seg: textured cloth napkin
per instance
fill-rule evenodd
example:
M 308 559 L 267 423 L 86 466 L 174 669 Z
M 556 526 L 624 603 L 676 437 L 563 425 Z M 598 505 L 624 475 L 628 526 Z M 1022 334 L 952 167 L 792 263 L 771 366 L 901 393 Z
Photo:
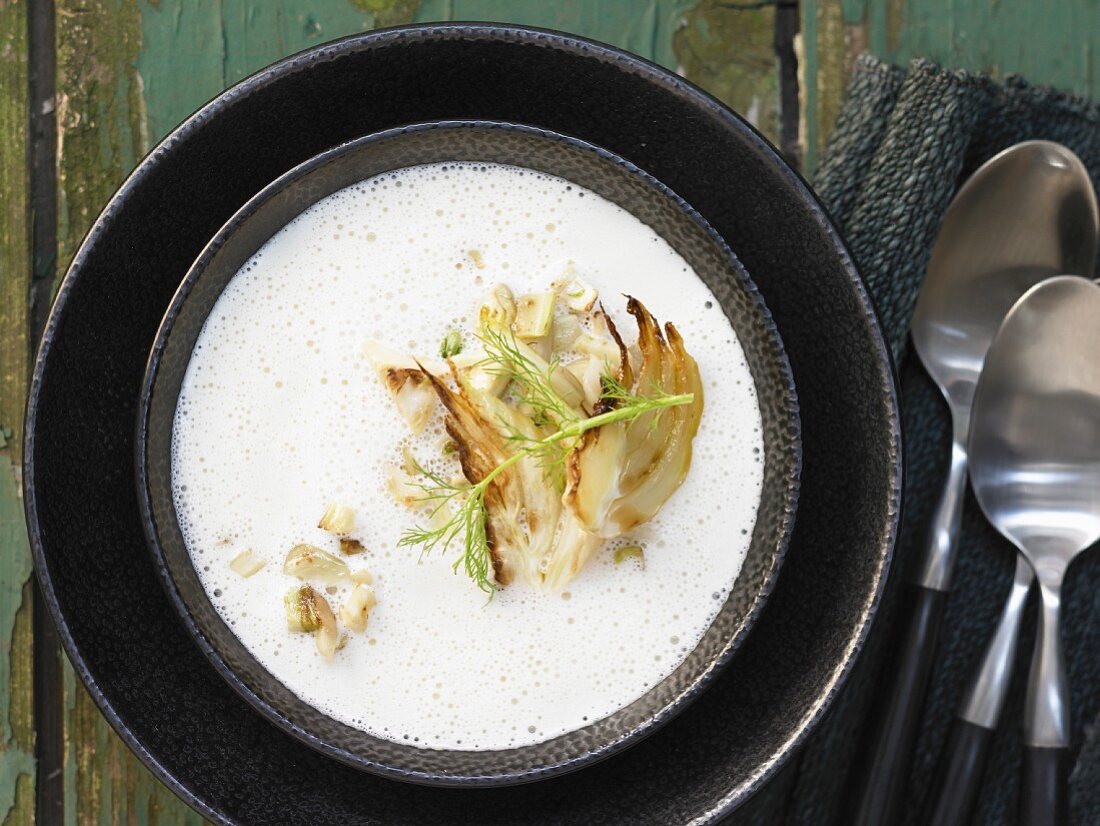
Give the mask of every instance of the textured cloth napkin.
M 866 648 L 831 712 L 799 757 L 732 821 L 751 823 L 831 824 L 847 822 L 840 800 L 844 777 L 866 736 L 865 716 L 896 621 L 896 604 L 902 582 L 911 575 L 949 461 L 949 411 L 908 343 L 908 330 L 915 302 L 946 207 L 965 178 L 998 151 L 1025 139 L 1057 140 L 1077 153 L 1089 171 L 1095 188 L 1100 182 L 1100 107 L 1011 77 L 1002 84 L 977 74 L 947 71 L 922 60 L 903 70 L 867 56 L 860 58 L 814 185 L 845 236 L 878 309 L 900 376 L 906 457 L 904 515 L 887 592 Z M 909 784 L 904 826 L 915 824 L 954 711 L 994 626 L 1011 583 L 1015 550 L 986 523 L 972 494 L 967 493 L 958 560 Z M 1072 824 L 1100 824 L 1100 549 L 1093 548 L 1074 564 L 1065 587 L 1063 637 L 1071 689 L 1074 759 L 1070 791 Z M 1023 627 L 1012 688 L 989 758 L 975 820 L 979 824 L 1015 824 L 1025 686 L 1035 626 L 1034 593 Z

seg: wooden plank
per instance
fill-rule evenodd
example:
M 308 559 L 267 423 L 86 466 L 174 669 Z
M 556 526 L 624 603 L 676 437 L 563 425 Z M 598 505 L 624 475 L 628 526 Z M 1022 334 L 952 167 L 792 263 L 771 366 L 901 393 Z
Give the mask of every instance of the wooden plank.
M 1013 73 L 1020 73 L 1034 83 L 1052 86 L 1092 98 L 1100 95 L 1100 8 L 1094 0 L 1062 0 L 1046 3 L 1029 0 L 985 0 L 981 2 L 959 3 L 946 0 L 909 0 L 902 6 L 886 8 L 893 14 L 871 21 L 874 52 L 894 61 L 907 61 L 919 55 L 952 67 L 989 72 L 998 78 Z
M 555 3 L 515 3 L 510 0 L 429 0 L 419 3 L 402 0 L 333 0 L 321 3 L 308 0 L 280 0 L 270 3 L 211 0 L 160 0 L 141 9 L 143 47 L 136 62 L 146 101 L 148 131 L 153 140 L 159 139 L 187 115 L 228 86 L 282 56 L 332 38 L 382 25 L 449 20 L 491 20 L 562 29 L 611 43 L 650 58 L 681 73 L 749 117 L 773 139 L 778 137 L 777 83 L 773 45 L 774 9 L 720 0 L 653 0 L 633 5 L 611 0 L 561 0 Z
M 780 144 L 779 84 L 775 50 L 775 8 L 768 4 L 722 0 L 703 0 L 683 14 L 683 26 L 673 35 L 673 45 L 677 58 L 676 68 L 686 77 L 699 85 L 744 116 L 775 143 Z
M 375 16 L 342 0 L 330 0 L 325 4 L 291 0 L 276 2 L 233 0 L 169 0 L 147 3 L 136 0 L 58 0 L 56 23 L 58 147 L 58 274 L 64 270 L 89 226 L 119 183 L 154 142 L 201 104 L 244 76 L 281 57 L 324 40 L 373 26 Z M 63 687 L 65 718 L 65 823 L 196 824 L 203 821 L 150 774 L 110 729 L 68 666 Z M 394 21 L 394 9 L 380 8 L 377 15 Z
M 829 134 L 833 128 L 856 57 L 869 48 L 869 25 L 866 10 L 859 0 L 805 0 L 802 5 L 802 46 L 799 64 L 802 94 L 800 103 L 801 111 L 802 144 L 805 154 L 804 169 L 807 175 L 812 175 Z
M 27 171 L 28 112 L 27 7 L 16 0 L 0 1 L 0 190 L 3 194 L 0 222 L 0 818 L 4 823 L 23 824 L 34 822 L 34 769 L 32 604 L 31 561 L 23 514 L 20 478 L 22 433 L 22 408 L 27 386 L 29 362 L 29 297 L 31 273 L 31 256 L 29 211 L 29 181 Z
M 1054 3 L 1037 3 L 1032 0 L 985 0 L 961 4 L 952 0 L 803 0 L 802 103 L 807 169 L 811 171 L 831 127 L 854 56 L 865 50 L 902 66 L 915 57 L 925 57 L 945 66 L 989 73 L 997 78 L 1020 73 L 1033 84 L 1050 86 L 1092 98 L 1100 97 L 1100 12 L 1095 0 L 1060 0 Z
M 58 161 L 58 250 L 59 274 L 63 271 L 86 231 L 115 188 L 149 146 L 141 81 L 134 68 L 141 42 L 140 17 L 136 0 L 60 0 L 56 6 Z M 64 816 L 66 824 L 105 823 L 202 823 L 201 819 L 158 783 L 112 732 L 66 662 L 64 677 Z

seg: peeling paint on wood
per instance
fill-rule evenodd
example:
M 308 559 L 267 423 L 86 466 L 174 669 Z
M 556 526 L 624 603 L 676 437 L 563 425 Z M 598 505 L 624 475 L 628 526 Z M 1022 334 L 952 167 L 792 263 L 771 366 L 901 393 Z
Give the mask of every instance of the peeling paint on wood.
M 372 15 L 373 28 L 380 28 L 410 23 L 415 19 L 421 5 L 419 0 L 351 0 L 352 4 L 358 8 Z
M 0 331 L 0 821 L 17 824 L 33 823 L 34 791 L 33 667 L 31 558 L 23 515 L 21 483 L 22 408 L 27 386 L 29 359 L 29 304 L 30 269 L 29 184 L 27 168 L 28 110 L 27 20 L 25 3 L 0 1 L 0 193 Z
M 384 0 L 326 0 L 160 0 L 156 4 L 143 0 L 139 3 L 142 49 L 136 60 L 137 74 L 143 84 L 150 138 L 156 142 L 187 116 L 228 87 L 282 57 L 335 38 L 373 28 L 376 14 L 388 20 L 404 20 L 418 4 L 405 1 L 395 3 Z M 377 12 L 359 6 L 382 9 Z
M 677 68 L 678 59 L 673 46 L 673 35 L 682 26 L 685 12 L 695 4 L 695 0 L 560 0 L 538 2 L 516 2 L 512 0 L 453 0 L 447 3 L 424 3 L 416 18 L 418 22 L 447 19 L 506 22 L 562 30 L 615 45 L 646 57 L 670 69 Z
M 896 8 L 898 32 L 893 46 L 889 36 L 884 37 L 883 49 L 875 52 L 891 60 L 904 62 L 920 55 L 952 67 L 989 72 L 998 78 L 1013 73 L 1023 74 L 1033 83 L 1049 85 L 1089 97 L 1100 97 L 1100 7 L 1095 0 L 1062 0 L 1046 3 L 1029 0 L 985 0 L 981 2 L 953 3 L 945 8 L 946 0 L 908 0 Z
M 64 269 L 89 226 L 120 182 L 148 148 L 149 140 L 142 80 L 136 66 L 142 43 L 141 19 L 136 0 L 61 0 L 57 4 L 57 67 L 59 262 Z M 202 823 L 200 819 L 153 778 L 112 731 L 66 663 L 64 694 L 65 710 L 65 822 L 71 824 Z
M 141 46 L 140 18 L 135 0 L 61 0 L 57 4 L 57 90 L 59 217 L 59 262 L 66 266 L 82 237 L 115 188 L 146 151 L 144 109 L 141 103 L 141 83 L 135 65 Z
M 824 143 L 835 121 L 855 56 L 866 48 L 864 23 L 847 23 L 845 17 L 847 4 L 839 0 L 816 0 L 812 7 L 803 5 L 800 71 L 800 117 L 801 143 L 804 153 L 804 169 L 808 175 L 815 169 Z
M 1060 0 L 1046 4 L 1029 0 L 984 0 L 962 3 L 951 0 L 802 0 L 803 39 L 803 122 L 807 131 L 807 166 L 810 171 L 835 116 L 835 104 L 848 74 L 828 62 L 843 53 L 847 60 L 865 50 L 901 66 L 917 57 L 925 57 L 946 67 L 986 72 L 998 78 L 1019 73 L 1036 85 L 1046 85 L 1091 98 L 1100 98 L 1100 6 L 1096 0 Z
M 673 44 L 681 73 L 688 79 L 701 86 L 744 116 L 775 143 L 779 144 L 779 94 L 774 41 L 775 9 L 766 5 L 760 9 L 749 4 L 740 5 L 721 0 L 703 0 L 684 14 L 684 25 L 674 35 Z

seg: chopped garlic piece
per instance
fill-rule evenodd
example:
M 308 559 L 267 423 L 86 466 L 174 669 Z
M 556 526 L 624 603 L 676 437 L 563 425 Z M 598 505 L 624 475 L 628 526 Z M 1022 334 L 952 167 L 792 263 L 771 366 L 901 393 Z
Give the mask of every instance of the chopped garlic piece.
M 341 648 L 339 630 L 335 616 L 327 600 L 317 594 L 316 608 L 320 621 L 320 626 L 315 635 L 315 642 L 317 649 L 325 659 L 331 661 L 336 651 Z
M 545 292 L 524 295 L 516 303 L 516 317 L 514 323 L 515 334 L 519 339 L 526 340 L 540 339 L 550 334 L 554 318 L 554 308 L 556 297 L 553 292 Z
M 373 585 L 373 578 L 369 571 L 366 568 L 351 572 L 351 579 L 358 584 Z
M 478 249 L 467 250 L 467 254 L 477 269 L 485 269 L 485 263 L 483 255 Z
M 552 343 L 552 352 L 559 353 L 572 349 L 574 343 L 582 333 L 582 329 L 576 317 L 572 315 L 560 315 L 554 319 Z
M 251 549 L 246 549 L 240 553 L 229 563 L 232 570 L 239 575 L 246 578 L 250 577 L 259 571 L 266 565 L 265 561 L 254 557 Z
M 355 529 L 355 511 L 349 507 L 338 503 L 330 503 L 327 507 L 318 524 L 320 529 L 339 535 L 346 535 Z
M 608 337 L 597 336 L 589 333 L 581 333 L 574 341 L 573 349 L 584 354 L 599 357 L 612 366 L 619 363 L 620 357 L 618 346 L 613 340 Z
M 598 292 L 594 287 L 578 277 L 573 277 L 566 280 L 555 282 L 554 285 L 569 310 L 576 313 L 590 313 L 598 300 Z
M 335 583 L 347 578 L 350 573 L 347 565 L 340 559 L 318 547 L 307 544 L 299 544 L 289 550 L 284 562 L 283 573 L 304 580 L 315 580 L 329 584 Z
M 429 497 L 423 487 L 416 481 L 417 477 L 405 469 L 393 464 L 389 469 L 386 482 L 388 491 L 397 502 L 411 508 Z
M 370 611 L 377 603 L 375 592 L 370 584 L 360 584 L 355 587 L 348 599 L 340 609 L 340 619 L 348 629 L 361 633 L 366 629 Z
M 284 596 L 284 604 L 287 623 L 289 631 L 311 633 L 321 628 L 321 618 L 318 608 L 318 601 L 325 601 L 310 585 L 291 588 Z
M 516 319 L 517 309 L 512 291 L 507 285 L 497 284 L 492 287 L 482 296 L 478 309 L 478 319 L 482 329 L 506 329 L 511 326 Z

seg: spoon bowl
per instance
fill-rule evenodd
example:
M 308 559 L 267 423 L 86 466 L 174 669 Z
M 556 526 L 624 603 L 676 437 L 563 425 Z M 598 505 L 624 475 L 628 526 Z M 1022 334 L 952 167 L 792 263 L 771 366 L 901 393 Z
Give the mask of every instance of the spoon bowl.
M 995 156 L 966 182 L 948 208 L 914 312 L 910 336 L 923 365 L 940 388 L 955 414 L 968 414 L 986 353 L 1006 313 L 1029 287 L 1047 278 L 1065 273 L 1091 275 L 1097 251 L 1097 207 L 1087 170 L 1071 150 L 1050 141 L 1029 141 L 1015 145 Z
M 1008 314 L 989 350 L 974 398 L 969 446 L 971 483 L 977 499 L 990 522 L 1015 545 L 1034 570 L 1041 595 L 1040 628 L 1030 674 L 1025 726 L 1026 755 L 1021 820 L 1024 825 L 1065 821 L 1065 767 L 1070 741 L 1068 695 L 1059 628 L 1062 581 L 1072 560 L 1100 538 L 1100 364 L 1095 357 L 1100 345 L 1100 286 L 1075 276 L 1058 276 L 1030 289 Z

